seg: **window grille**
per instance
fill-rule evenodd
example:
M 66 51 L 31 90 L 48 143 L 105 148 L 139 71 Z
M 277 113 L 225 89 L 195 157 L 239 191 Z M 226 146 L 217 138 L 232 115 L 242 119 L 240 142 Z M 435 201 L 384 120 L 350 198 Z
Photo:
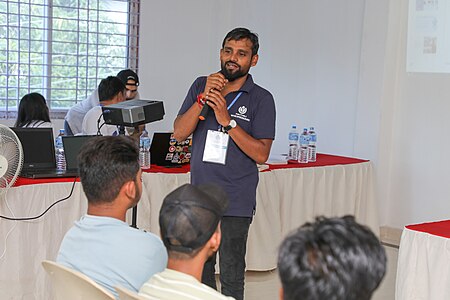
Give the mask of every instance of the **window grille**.
M 111 75 L 116 75 L 121 69 L 130 68 L 138 71 L 139 27 L 139 0 L 5 0 L 0 3 L 0 118 L 15 118 L 19 101 L 26 93 L 39 92 L 47 99 L 48 105 L 52 113 L 59 112 L 63 116 L 68 108 L 86 98 L 97 87 L 100 80 Z

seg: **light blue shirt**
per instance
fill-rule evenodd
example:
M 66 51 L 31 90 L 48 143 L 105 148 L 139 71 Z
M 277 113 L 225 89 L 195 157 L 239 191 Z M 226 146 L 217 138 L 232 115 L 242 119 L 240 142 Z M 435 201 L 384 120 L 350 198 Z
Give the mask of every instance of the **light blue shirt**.
M 167 252 L 160 238 L 155 235 L 131 227 L 126 223 L 114 218 L 85 215 L 67 232 L 62 242 L 57 258 L 57 262 L 83 273 L 97 282 L 118 297 L 114 289 L 118 285 L 136 291 L 154 274 L 163 271 L 167 264 Z

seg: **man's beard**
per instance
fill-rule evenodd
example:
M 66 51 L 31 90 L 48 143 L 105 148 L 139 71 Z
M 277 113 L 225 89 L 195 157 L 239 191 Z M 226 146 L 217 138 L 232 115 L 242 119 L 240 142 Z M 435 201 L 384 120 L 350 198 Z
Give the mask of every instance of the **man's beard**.
M 237 65 L 240 67 L 233 73 L 229 72 L 226 67 L 226 64 L 230 62 L 228 61 L 222 64 L 221 65 L 221 72 L 228 81 L 231 82 L 248 74 L 248 70 L 244 71 L 240 65 Z M 233 63 L 236 65 L 238 64 Z

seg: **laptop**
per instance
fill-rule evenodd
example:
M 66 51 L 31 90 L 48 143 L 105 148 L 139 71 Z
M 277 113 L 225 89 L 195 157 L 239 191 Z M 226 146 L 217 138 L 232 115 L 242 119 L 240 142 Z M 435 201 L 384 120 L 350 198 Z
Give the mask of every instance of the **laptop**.
M 171 167 L 178 166 L 189 163 L 191 157 L 192 137 L 190 136 L 184 141 L 179 143 L 173 136 L 173 132 L 155 132 L 152 141 L 150 150 L 151 156 L 151 162 L 156 165 L 161 166 Z
M 80 151 L 86 142 L 90 139 L 96 137 L 96 135 L 81 135 L 77 136 L 63 136 L 62 139 L 64 150 L 65 157 L 66 161 L 66 172 L 70 173 L 74 173 L 78 175 L 78 155 Z
M 54 141 L 52 128 L 25 128 L 13 127 L 12 129 L 16 134 L 21 142 L 22 145 L 24 161 L 20 176 L 30 178 L 53 178 L 74 177 L 78 176 L 78 172 L 71 170 L 56 170 L 56 162 Z

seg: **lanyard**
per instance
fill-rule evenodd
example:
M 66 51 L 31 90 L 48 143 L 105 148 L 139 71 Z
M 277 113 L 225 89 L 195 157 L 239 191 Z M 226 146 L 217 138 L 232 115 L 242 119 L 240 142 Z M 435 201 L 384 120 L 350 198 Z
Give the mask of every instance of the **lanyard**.
M 241 91 L 228 106 L 227 109 L 228 110 L 230 109 L 242 94 L 243 92 Z
M 241 91 L 233 100 L 227 107 L 227 111 L 228 110 L 232 107 L 242 94 L 243 92 Z M 218 127 L 219 132 L 220 131 L 222 126 L 220 124 Z

